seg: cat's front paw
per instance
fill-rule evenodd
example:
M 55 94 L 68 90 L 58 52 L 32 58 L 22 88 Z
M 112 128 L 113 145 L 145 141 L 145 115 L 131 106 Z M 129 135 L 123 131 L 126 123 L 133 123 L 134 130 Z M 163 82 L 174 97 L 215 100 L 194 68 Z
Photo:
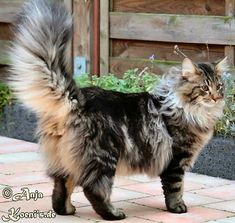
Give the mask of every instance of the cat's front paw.
M 169 212 L 181 214 L 179 213 L 186 213 L 187 211 L 187 207 L 184 202 L 182 199 L 182 201 L 176 202 L 172 203 L 174 202 L 168 202 L 166 206 L 167 206 L 167 209 Z

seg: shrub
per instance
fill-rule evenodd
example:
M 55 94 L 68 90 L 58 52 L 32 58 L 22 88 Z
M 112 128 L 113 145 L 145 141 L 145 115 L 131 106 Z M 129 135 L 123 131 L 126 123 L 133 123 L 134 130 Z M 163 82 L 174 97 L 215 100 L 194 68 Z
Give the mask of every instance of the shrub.
M 160 78 L 157 76 L 152 74 L 145 71 L 139 73 L 137 68 L 133 70 L 128 70 L 124 75 L 122 80 L 118 78 L 112 74 L 107 75 L 103 75 L 99 77 L 95 76 L 95 75 L 90 77 L 87 75 L 82 75 L 75 78 L 76 82 L 78 83 L 80 87 L 95 86 L 97 86 L 107 90 L 112 90 L 121 92 L 126 93 L 134 93 L 143 92 L 151 90 L 153 86 L 159 82 Z
M 235 136 L 235 80 L 233 75 L 231 74 L 226 73 L 224 76 L 225 88 L 225 100 L 226 104 L 224 110 L 224 115 L 219 121 L 216 126 L 216 130 L 217 134 L 228 136 Z
M 9 89 L 4 83 L 0 82 L 0 113 L 2 113 L 4 106 L 10 103 L 12 98 L 12 97 L 11 93 Z

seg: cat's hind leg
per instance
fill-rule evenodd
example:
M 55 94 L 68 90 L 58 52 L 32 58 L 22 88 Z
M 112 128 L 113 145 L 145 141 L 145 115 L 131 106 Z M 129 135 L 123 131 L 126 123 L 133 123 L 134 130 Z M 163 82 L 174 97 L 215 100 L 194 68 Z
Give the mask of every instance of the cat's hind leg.
M 100 179 L 94 184 L 84 188 L 84 193 L 85 195 L 92 205 L 94 209 L 103 219 L 108 220 L 120 220 L 125 218 L 126 217 L 124 213 L 120 210 L 115 208 L 111 203 L 110 201 L 111 189 L 112 186 L 111 179 L 103 178 L 104 179 Z M 110 181 L 110 182 L 106 182 L 109 181 Z
M 67 177 L 69 178 L 58 177 L 54 177 L 54 187 L 52 197 L 52 203 L 53 209 L 57 214 L 62 215 L 72 215 L 74 214 L 76 209 L 75 208 L 72 204 L 71 201 L 71 195 L 74 189 L 75 185 L 72 179 L 73 178 Z
M 120 210 L 115 208 L 111 203 L 110 199 L 115 172 L 116 166 L 116 162 L 114 158 L 96 157 L 88 163 L 81 179 L 81 185 L 83 189 L 85 195 L 90 202 L 95 211 L 105 220 L 120 220 L 125 218 L 125 214 Z

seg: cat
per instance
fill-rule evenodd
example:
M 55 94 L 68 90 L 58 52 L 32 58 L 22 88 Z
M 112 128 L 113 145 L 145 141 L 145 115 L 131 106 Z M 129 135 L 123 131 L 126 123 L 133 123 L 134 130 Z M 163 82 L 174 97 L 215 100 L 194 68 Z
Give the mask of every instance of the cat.
M 183 60 L 181 68 L 172 68 L 169 73 L 164 76 L 159 84 L 150 92 L 125 94 L 113 91 L 104 90 L 96 87 L 79 88 L 75 83 L 69 70 L 67 51 L 72 30 L 72 18 L 63 4 L 50 0 L 34 0 L 24 4 L 23 8 L 18 15 L 15 27 L 15 39 L 10 51 L 11 67 L 11 73 L 8 83 L 18 99 L 26 106 L 34 111 L 39 118 L 38 129 L 39 143 L 44 155 L 47 168 L 47 173 L 54 181 L 54 187 L 52 197 L 52 205 L 55 212 L 61 215 L 75 214 L 75 208 L 71 202 L 71 195 L 75 186 L 82 186 L 85 195 L 90 202 L 96 212 L 106 220 L 118 220 L 126 218 L 123 211 L 115 208 L 110 201 L 113 182 L 115 175 L 147 174 L 150 178 L 160 176 L 162 182 L 166 206 L 169 211 L 175 213 L 185 213 L 187 208 L 182 198 L 183 194 L 183 180 L 185 171 L 192 166 L 201 150 L 208 142 L 212 136 L 214 127 L 217 120 L 223 113 L 224 101 L 223 97 L 224 87 L 222 76 L 223 72 L 227 70 L 227 58 L 216 64 L 202 63 L 195 64 L 188 57 Z

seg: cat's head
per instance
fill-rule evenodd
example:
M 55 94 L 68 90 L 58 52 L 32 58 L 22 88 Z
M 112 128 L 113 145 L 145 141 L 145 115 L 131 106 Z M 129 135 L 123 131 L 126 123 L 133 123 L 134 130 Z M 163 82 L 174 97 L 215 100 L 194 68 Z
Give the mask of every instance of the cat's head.
M 223 60 L 216 64 L 205 63 L 201 63 L 195 64 L 189 58 L 185 58 L 182 64 L 182 69 L 180 81 L 178 87 L 177 85 L 176 93 L 183 103 L 188 103 L 201 106 L 208 107 L 213 107 L 222 104 L 224 99 L 224 84 L 222 78 L 223 73 L 228 70 L 227 58 L 223 59 Z

